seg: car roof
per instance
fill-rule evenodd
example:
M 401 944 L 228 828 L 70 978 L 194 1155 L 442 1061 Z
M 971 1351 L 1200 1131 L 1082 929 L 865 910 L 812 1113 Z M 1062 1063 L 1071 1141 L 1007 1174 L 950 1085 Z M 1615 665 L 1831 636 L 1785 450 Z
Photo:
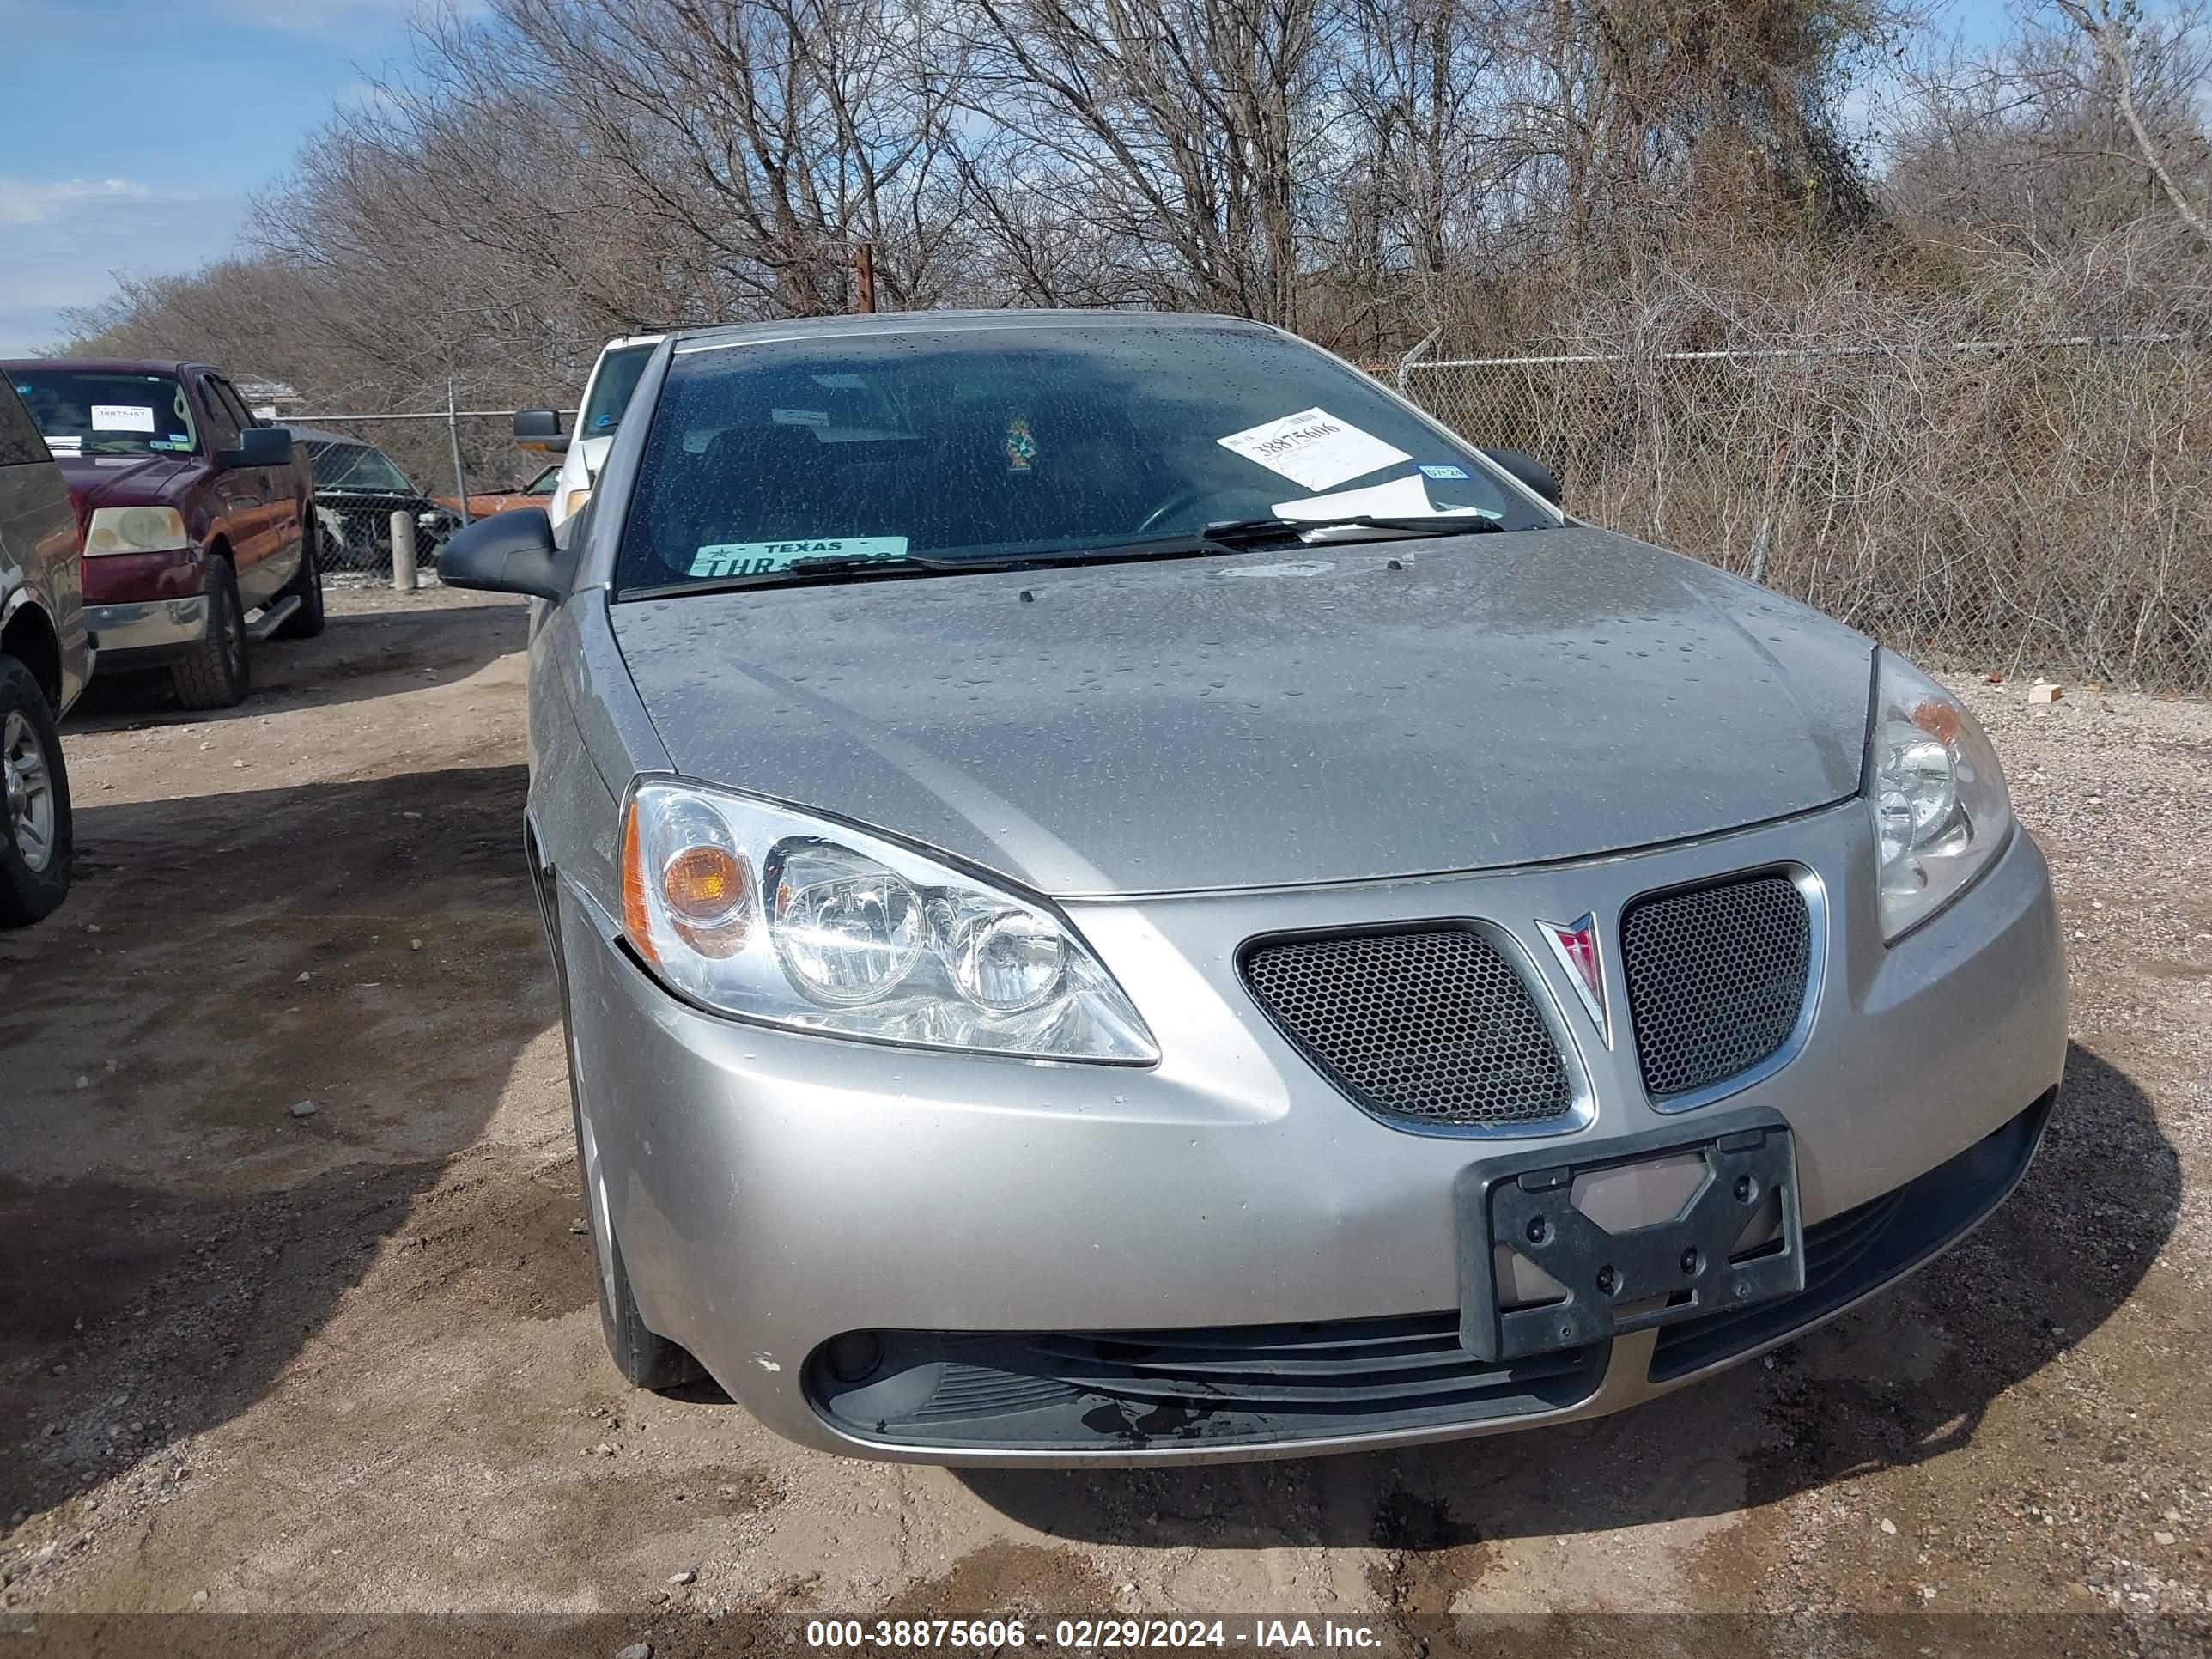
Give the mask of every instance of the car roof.
M 340 432 L 289 422 L 276 422 L 296 439 L 305 441 L 349 445 L 374 448 L 380 447 L 371 441 Z
M 777 321 L 682 329 L 672 332 L 677 351 L 715 346 L 802 339 L 860 338 L 872 336 L 1067 328 L 1103 329 L 1135 326 L 1154 329 L 1216 330 L 1228 328 L 1268 334 L 1277 331 L 1250 319 L 1214 313 L 1070 308 L 1006 308 L 853 313 Z
M 211 366 L 191 361 L 121 358 L 66 357 L 37 357 L 0 360 L 0 370 L 9 372 L 36 368 L 66 368 L 102 373 L 180 374 L 190 370 L 204 369 L 213 373 Z

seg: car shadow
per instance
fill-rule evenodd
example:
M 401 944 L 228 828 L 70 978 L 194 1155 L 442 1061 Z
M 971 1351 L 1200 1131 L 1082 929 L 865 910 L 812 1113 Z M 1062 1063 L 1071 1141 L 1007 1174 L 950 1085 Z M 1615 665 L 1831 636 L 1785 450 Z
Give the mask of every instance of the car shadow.
M 460 681 L 526 644 L 529 613 L 526 601 L 488 597 L 465 603 L 409 601 L 404 596 L 375 593 L 380 609 L 356 611 L 335 591 L 325 632 L 314 640 L 270 640 L 252 648 L 252 688 L 244 702 L 228 709 L 197 712 L 178 707 L 167 670 L 101 673 L 95 678 L 64 725 L 64 736 L 148 725 L 211 724 L 292 709 L 337 705 Z
M 2140 1086 L 2096 1054 L 2071 1044 L 2061 1100 L 2039 1156 L 2014 1196 L 1972 1237 L 1928 1269 L 1776 1353 L 1771 1365 L 1746 1365 L 1611 1418 L 1540 1431 L 1393 1451 L 1289 1462 L 1090 1473 L 969 1469 L 958 1476 L 984 1503 L 1036 1531 L 1091 1543 L 1217 1548 L 1369 1546 L 1419 1554 L 1505 1539 L 1602 1530 L 1739 1511 L 1876 1469 L 1915 1465 L 1971 1442 L 1993 1400 L 2069 1349 L 2115 1314 L 2155 1260 L 2175 1224 L 2182 1190 L 2180 1164 Z
M 558 1009 L 520 846 L 526 769 L 506 764 L 77 809 L 79 850 L 100 870 L 58 925 L 0 936 L 0 1518 L 48 1509 L 126 1471 L 149 1482 L 189 1479 L 189 1442 L 258 1401 L 300 1357 L 457 1155 L 477 1142 L 524 1048 L 544 1040 Z M 575 1194 L 551 1182 L 519 1200 L 522 1255 L 550 1264 L 524 1291 L 556 1314 L 590 1305 L 588 1260 L 569 1233 Z

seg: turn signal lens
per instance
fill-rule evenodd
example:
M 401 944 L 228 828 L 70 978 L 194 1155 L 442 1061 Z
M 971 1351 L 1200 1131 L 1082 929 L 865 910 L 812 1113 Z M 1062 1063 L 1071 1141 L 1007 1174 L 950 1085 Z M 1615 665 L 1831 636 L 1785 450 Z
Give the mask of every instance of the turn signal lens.
M 743 950 L 750 938 L 753 907 L 750 866 L 743 856 L 720 846 L 696 845 L 680 849 L 668 859 L 661 872 L 661 895 L 674 931 L 691 947 L 708 957 L 724 959 Z
M 722 848 L 695 847 L 681 850 L 670 860 L 662 874 L 662 893 L 672 912 L 686 921 L 711 921 L 723 920 L 744 896 L 746 888 L 743 862 Z
M 658 963 L 661 958 L 653 944 L 652 921 L 647 901 L 638 809 L 634 800 L 628 811 L 624 829 L 622 866 L 624 931 L 631 945 L 650 961 Z
M 725 960 L 743 952 L 755 931 L 757 908 L 753 867 L 715 814 L 694 805 L 647 818 L 634 799 L 624 823 L 623 860 L 623 927 L 632 944 L 648 961 L 663 965 L 688 950 L 710 960 Z
M 589 488 L 569 489 L 562 497 L 561 514 L 564 519 L 574 515 L 586 503 L 592 493 Z

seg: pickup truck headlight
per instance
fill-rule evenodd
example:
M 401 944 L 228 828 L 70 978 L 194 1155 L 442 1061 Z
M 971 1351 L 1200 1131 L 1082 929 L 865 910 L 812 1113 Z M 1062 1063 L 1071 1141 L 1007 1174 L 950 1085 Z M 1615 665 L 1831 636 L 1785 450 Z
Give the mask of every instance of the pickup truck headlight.
M 624 806 L 622 864 L 623 933 L 631 947 L 672 988 L 716 1011 L 791 1028 L 913 1045 L 1055 1060 L 1149 1064 L 1159 1058 L 1154 1042 L 1127 997 L 1071 926 L 1044 902 L 861 830 L 732 791 L 665 778 L 641 778 Z
M 1885 650 L 1877 654 L 1868 797 L 1877 842 L 1881 917 L 1886 940 L 1893 940 L 1942 908 L 1990 862 L 2008 838 L 2013 822 L 2008 794 L 1996 753 L 1979 724 L 1957 697 L 1904 659 Z
M 99 507 L 92 513 L 85 532 L 83 552 L 87 556 L 182 550 L 190 545 L 181 513 L 175 508 L 148 506 Z

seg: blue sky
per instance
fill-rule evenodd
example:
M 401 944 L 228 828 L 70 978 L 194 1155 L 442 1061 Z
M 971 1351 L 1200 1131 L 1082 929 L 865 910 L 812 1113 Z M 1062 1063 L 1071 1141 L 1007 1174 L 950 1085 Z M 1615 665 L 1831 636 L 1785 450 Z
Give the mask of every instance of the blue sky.
M 410 15 L 422 0 L 0 0 L 0 356 L 39 349 L 58 337 L 62 309 L 100 301 L 113 292 L 112 272 L 185 272 L 223 254 L 234 242 L 251 196 L 283 174 L 300 144 L 337 106 L 369 95 L 368 82 L 405 54 Z M 2006 0 L 1954 0 L 1948 21 L 1970 35 L 1986 37 L 2000 27 Z
M 60 309 L 100 301 L 113 292 L 111 271 L 189 271 L 226 252 L 240 226 L 249 196 L 284 173 L 302 140 L 342 102 L 368 96 L 367 79 L 405 52 L 412 0 L 0 0 L 0 356 L 49 344 L 58 332 Z

